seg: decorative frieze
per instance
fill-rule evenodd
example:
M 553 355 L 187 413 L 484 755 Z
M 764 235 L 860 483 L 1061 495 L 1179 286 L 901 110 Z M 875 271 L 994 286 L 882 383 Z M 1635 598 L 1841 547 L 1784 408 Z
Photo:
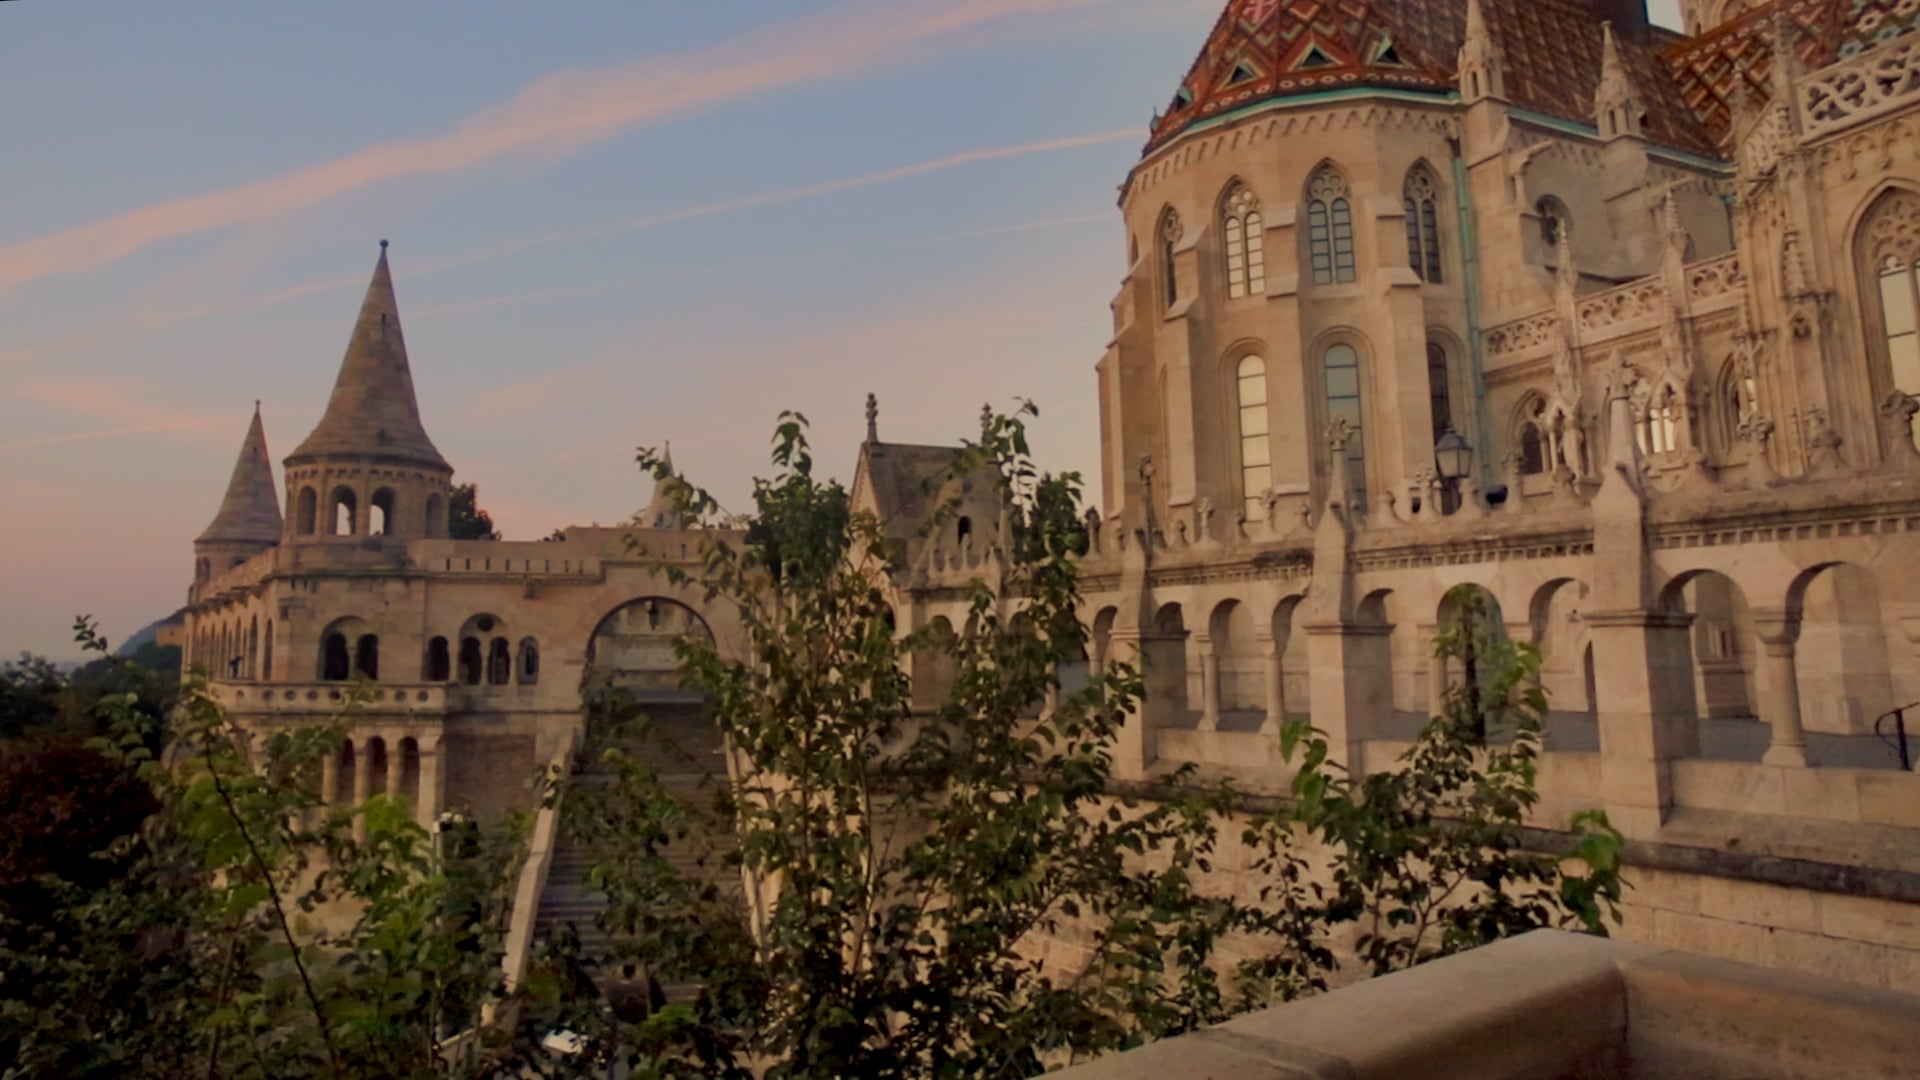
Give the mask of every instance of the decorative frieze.
M 1795 88 L 1806 137 L 1812 139 L 1841 132 L 1920 101 L 1920 38 L 1907 36 L 1801 79 Z

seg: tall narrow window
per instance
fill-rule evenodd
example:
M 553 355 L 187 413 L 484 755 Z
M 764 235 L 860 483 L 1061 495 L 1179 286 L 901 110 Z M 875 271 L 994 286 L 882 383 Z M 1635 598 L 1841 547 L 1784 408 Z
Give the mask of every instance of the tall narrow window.
M 360 636 L 356 644 L 354 672 L 371 680 L 378 680 L 378 639 L 376 635 L 369 634 Z
M 1236 181 L 1229 189 L 1223 201 L 1223 225 L 1229 297 L 1233 299 L 1264 294 L 1265 288 L 1263 223 L 1258 201 L 1250 189 Z
M 1182 227 L 1178 214 L 1169 207 L 1162 215 L 1160 230 L 1162 272 L 1166 307 L 1172 307 L 1180 297 L 1176 257 L 1177 246 L 1182 234 Z
M 1415 167 L 1408 175 L 1404 187 L 1403 200 L 1410 266 L 1422 280 L 1431 284 L 1442 283 L 1442 273 L 1437 218 L 1438 185 L 1431 171 L 1424 164 Z
M 1271 452 L 1265 360 L 1257 356 L 1247 356 L 1239 362 L 1237 370 L 1237 395 L 1239 411 L 1240 453 L 1242 473 L 1242 491 L 1248 519 L 1261 521 L 1265 514 L 1265 497 L 1272 484 Z
M 1439 343 L 1429 342 L 1427 348 L 1429 394 L 1433 434 L 1436 440 L 1444 433 L 1454 429 L 1449 368 L 1446 351 Z
M 423 672 L 425 682 L 444 682 L 449 680 L 451 672 L 451 659 L 448 639 L 442 636 L 436 636 L 429 641 Z
M 1545 443 L 1546 417 L 1546 401 L 1542 398 L 1533 394 L 1520 409 L 1520 423 L 1517 435 L 1519 459 L 1519 471 L 1524 475 L 1536 475 L 1546 472 L 1546 447 Z M 1517 494 L 1510 493 L 1509 498 L 1518 498 Z
M 1571 225 L 1569 211 L 1560 200 L 1552 196 L 1545 196 L 1538 201 L 1535 208 L 1539 223 L 1542 241 L 1552 259 L 1563 237 L 1568 235 Z
M 1349 283 L 1357 279 L 1351 204 L 1346 182 L 1343 176 L 1331 166 L 1324 166 L 1309 180 L 1307 209 L 1310 269 L 1315 284 Z
M 1324 354 L 1323 365 L 1327 419 L 1330 424 L 1335 418 L 1344 419 L 1351 433 L 1346 449 L 1346 460 L 1349 488 L 1358 505 L 1364 508 L 1367 492 L 1363 419 L 1363 405 L 1358 352 L 1350 345 L 1342 343 L 1330 346 Z M 1330 481 L 1338 483 L 1338 478 L 1330 477 Z

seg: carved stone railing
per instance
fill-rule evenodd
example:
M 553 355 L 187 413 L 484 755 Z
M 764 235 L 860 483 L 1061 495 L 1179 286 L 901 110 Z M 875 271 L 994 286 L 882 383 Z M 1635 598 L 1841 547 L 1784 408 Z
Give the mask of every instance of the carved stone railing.
M 1747 281 L 1737 251 L 1690 265 L 1685 270 L 1688 306 L 1694 310 L 1725 295 L 1744 291 Z
M 1651 326 L 1666 314 L 1666 284 L 1657 274 L 1581 298 L 1576 305 L 1576 336 L 1580 344 L 1590 344 Z M 1737 251 L 1689 264 L 1685 269 L 1686 307 L 1695 314 L 1724 307 L 1746 288 L 1747 279 Z M 1558 325 L 1557 313 L 1550 309 L 1494 326 L 1486 331 L 1487 358 L 1496 364 L 1548 351 L 1554 343 Z
M 1920 36 L 1909 35 L 1803 78 L 1795 85 L 1795 94 L 1801 114 L 1804 136 L 1812 140 L 1856 126 L 1920 100 Z

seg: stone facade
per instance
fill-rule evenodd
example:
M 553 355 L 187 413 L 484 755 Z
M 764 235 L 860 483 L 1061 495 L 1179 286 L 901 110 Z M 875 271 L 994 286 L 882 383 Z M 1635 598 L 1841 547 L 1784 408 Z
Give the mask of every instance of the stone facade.
M 1460 673 L 1428 658 L 1455 589 L 1470 585 L 1495 604 L 1509 635 L 1540 646 L 1552 701 L 1537 827 L 1555 830 L 1573 810 L 1602 807 L 1631 840 L 1626 937 L 1892 988 L 1920 988 L 1920 775 L 1901 769 L 1874 729 L 1920 689 L 1920 455 L 1911 432 L 1920 382 L 1920 43 L 1912 0 L 1706 0 L 1686 6 L 1692 37 L 1650 28 L 1638 0 L 1232 0 L 1120 192 L 1130 257 L 1098 375 L 1103 497 L 1084 568 L 1091 666 L 1127 659 L 1144 667 L 1149 695 L 1119 754 L 1128 780 L 1191 761 L 1256 791 L 1285 788 L 1274 735 L 1284 718 L 1309 715 L 1356 770 L 1387 768 Z M 255 418 L 217 521 L 200 540 L 186 631 L 192 661 L 249 728 L 331 718 L 358 673 L 375 679 L 327 794 L 415 793 L 422 815 L 527 805 L 523 778 L 576 743 L 581 679 L 598 669 L 656 695 L 678 694 L 665 642 L 689 628 L 729 643 L 737 628 L 649 568 L 655 555 L 693 558 L 703 537 L 656 502 L 627 529 L 570 529 L 559 542 L 505 543 L 445 539 L 452 470 L 421 429 L 384 251 L 324 420 L 287 462 L 284 522 Z M 964 620 L 966 582 L 996 574 L 1005 525 L 990 484 L 948 476 L 952 450 L 881 442 L 872 402 L 852 495 L 912 542 L 894 602 L 901 631 Z M 938 658 L 922 658 L 915 685 L 931 700 L 947 677 Z M 917 527 L 942 498 L 958 508 L 929 533 Z

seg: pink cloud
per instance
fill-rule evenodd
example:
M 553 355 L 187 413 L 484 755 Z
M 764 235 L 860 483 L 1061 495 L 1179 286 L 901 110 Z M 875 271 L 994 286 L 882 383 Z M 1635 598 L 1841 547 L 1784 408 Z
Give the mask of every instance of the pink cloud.
M 150 384 L 101 380 L 54 381 L 38 380 L 18 384 L 9 391 L 15 399 L 61 411 L 92 423 L 106 426 L 59 434 L 0 442 L 0 451 L 132 435 L 164 433 L 185 434 L 195 443 L 220 445 L 227 439 L 237 440 L 244 427 L 244 418 L 225 413 L 209 413 L 171 407 L 157 403 L 157 389 Z
M 226 189 L 149 206 L 0 248 L 0 295 L 25 282 L 109 264 L 163 240 L 275 218 L 383 181 L 466 170 L 516 156 L 564 157 L 628 130 L 743 99 L 901 64 L 949 39 L 1021 18 L 1112 6 L 1120 0 L 850 0 L 811 14 L 771 25 L 707 48 L 599 69 L 563 70 L 535 80 L 507 101 L 478 111 L 447 133 L 385 141 L 339 158 Z M 692 216 L 739 208 L 739 204 L 696 209 Z

